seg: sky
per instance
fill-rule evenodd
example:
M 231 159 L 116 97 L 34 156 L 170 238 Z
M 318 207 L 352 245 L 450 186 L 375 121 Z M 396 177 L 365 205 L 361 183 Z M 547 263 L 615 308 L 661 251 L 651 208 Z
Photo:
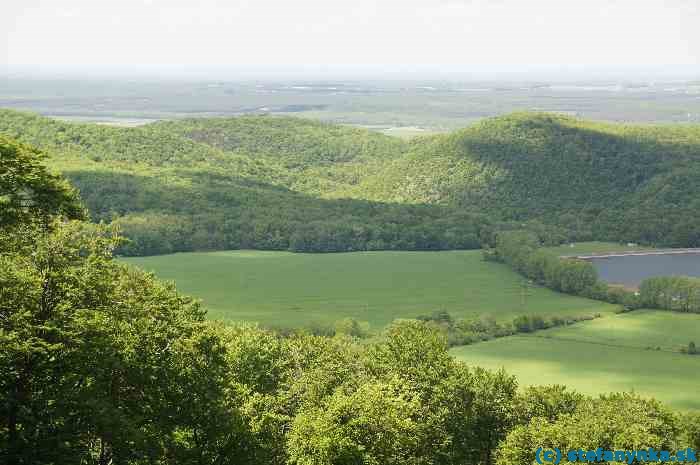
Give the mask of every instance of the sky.
M 345 73 L 359 72 L 394 73 L 417 71 L 477 73 L 500 72 L 615 70 L 633 72 L 637 70 L 700 70 L 700 0 L 112 0 L 2 0 L 0 23 L 0 65 L 9 69 L 58 70 L 93 73 L 120 73 L 155 72 L 180 73 L 275 72 L 279 71 Z

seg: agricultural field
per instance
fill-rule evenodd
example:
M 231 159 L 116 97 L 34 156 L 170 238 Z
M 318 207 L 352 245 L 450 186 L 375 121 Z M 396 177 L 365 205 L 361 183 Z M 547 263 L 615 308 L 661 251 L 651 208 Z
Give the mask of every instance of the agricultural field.
M 700 380 L 700 356 L 683 355 L 678 351 L 692 340 L 700 344 L 700 315 L 646 310 L 617 314 L 613 305 L 557 293 L 544 288 L 525 284 L 522 278 L 507 266 L 482 260 L 480 251 L 419 252 L 367 252 L 332 254 L 306 254 L 258 251 L 230 251 L 226 252 L 186 253 L 152 257 L 124 258 L 125 262 L 153 271 L 161 278 L 175 281 L 181 291 L 202 299 L 211 319 L 256 321 L 266 326 L 283 328 L 332 325 L 335 321 L 348 317 L 369 322 L 372 329 L 378 330 L 396 318 L 408 318 L 445 309 L 458 319 L 490 314 L 501 322 L 522 314 L 563 315 L 603 314 L 602 318 L 526 335 L 513 336 L 453 349 L 452 354 L 470 364 L 495 369 L 503 367 L 518 378 L 522 385 L 565 384 L 588 394 L 632 390 L 655 397 L 679 409 L 700 409 L 700 399 L 693 395 Z M 551 248 L 563 255 L 641 249 L 613 243 L 591 242 Z
M 691 341 L 700 342 L 700 315 L 658 311 L 642 310 L 618 315 L 606 315 L 602 318 L 566 327 L 547 330 L 530 335 L 518 335 L 453 349 L 452 354 L 470 364 L 496 369 L 502 367 L 517 376 L 521 385 L 564 384 L 585 393 L 594 394 L 616 391 L 634 391 L 654 397 L 680 409 L 700 409 L 700 398 L 697 393 L 700 382 L 700 356 L 683 355 L 677 351 Z
M 601 302 L 560 294 L 544 288 L 524 284 L 523 279 L 504 265 L 483 261 L 479 251 L 419 252 L 365 252 L 334 254 L 299 254 L 284 252 L 246 251 L 228 251 L 224 252 L 190 253 L 122 259 L 126 262 L 154 272 L 161 278 L 175 281 L 179 290 L 203 300 L 211 318 L 225 320 L 248 320 L 275 327 L 296 327 L 317 324 L 327 325 L 347 316 L 369 322 L 372 329 L 380 329 L 394 319 L 413 317 L 444 309 L 458 319 L 489 314 L 501 322 L 522 314 L 563 315 L 579 316 L 588 314 L 612 312 L 615 307 Z

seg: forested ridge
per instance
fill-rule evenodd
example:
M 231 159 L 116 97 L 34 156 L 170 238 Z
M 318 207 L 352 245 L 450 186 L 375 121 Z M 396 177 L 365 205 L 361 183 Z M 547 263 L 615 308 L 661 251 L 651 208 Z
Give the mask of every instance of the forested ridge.
M 326 252 L 361 250 L 409 249 L 422 250 L 478 247 L 481 220 L 470 214 L 442 207 L 375 202 L 358 199 L 330 198 L 335 190 L 344 190 L 349 183 L 345 176 L 367 167 L 353 163 L 325 168 L 313 161 L 291 169 L 282 158 L 269 155 L 271 149 L 260 149 L 267 156 L 250 155 L 239 150 L 227 151 L 180 136 L 165 123 L 133 128 L 122 128 L 61 122 L 26 113 L 0 110 L 0 132 L 34 145 L 50 154 L 49 164 L 63 173 L 78 189 L 94 221 L 114 222 L 131 241 L 120 247 L 120 254 L 143 255 L 195 250 L 245 248 Z M 379 142 L 361 142 L 369 147 L 386 145 L 393 148 L 403 143 L 368 131 L 360 131 L 362 137 Z M 318 149 L 315 135 L 308 143 L 310 160 L 316 160 Z M 338 137 L 344 141 L 359 130 L 342 128 Z M 306 126 L 306 122 L 289 118 L 285 125 Z M 268 118 L 253 118 L 257 126 L 264 126 Z M 311 125 L 314 135 L 326 126 Z M 328 150 L 339 147 L 339 142 L 330 141 Z M 375 149 L 367 149 L 369 153 L 386 153 Z M 285 134 L 292 135 L 292 127 L 286 127 Z M 307 171 L 320 170 L 318 176 Z
M 488 119 L 460 131 L 405 142 L 366 130 L 288 117 L 254 116 L 176 120 L 129 128 L 60 122 L 29 113 L 0 110 L 0 133 L 39 147 L 50 155 L 49 164 L 58 169 L 79 189 L 94 221 L 116 222 L 131 242 L 121 247 L 121 253 L 140 255 L 192 250 L 248 248 L 323 252 L 359 250 L 428 250 L 475 247 L 493 242 L 494 230 L 528 227 L 547 232 L 551 240 L 614 240 L 666 246 L 700 246 L 700 128 L 696 126 L 635 126 L 590 122 L 556 115 L 521 113 Z
M 697 246 L 700 242 L 698 227 L 700 218 L 700 126 L 633 126 L 591 122 L 555 115 L 521 113 L 485 120 L 461 131 L 414 141 L 406 156 L 387 165 L 386 169 L 367 180 L 357 189 L 376 199 L 449 204 L 468 211 L 482 210 L 497 218 L 519 221 L 536 218 L 545 223 L 561 226 L 572 238 L 617 240 L 674 246 Z

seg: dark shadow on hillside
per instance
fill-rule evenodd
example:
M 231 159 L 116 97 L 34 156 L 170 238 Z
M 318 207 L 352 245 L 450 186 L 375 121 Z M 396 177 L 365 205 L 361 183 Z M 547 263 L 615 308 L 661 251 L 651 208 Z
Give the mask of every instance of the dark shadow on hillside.
M 661 142 L 643 134 L 640 129 L 626 131 L 620 126 L 621 134 L 613 134 L 585 126 L 575 120 L 547 115 L 514 115 L 488 121 L 480 125 L 452 135 L 458 151 L 474 160 L 497 167 L 505 172 L 508 192 L 501 193 L 497 200 L 510 209 L 521 209 L 539 214 L 546 214 L 552 210 L 598 208 L 602 205 L 611 206 L 620 205 L 657 176 L 668 172 L 675 167 L 687 165 L 687 161 L 700 159 L 700 136 L 697 144 Z
M 78 188 L 94 219 L 108 221 L 118 219 L 126 235 L 135 241 L 126 253 L 133 255 L 155 254 L 190 250 L 243 248 L 313 252 L 331 252 L 361 250 L 433 250 L 478 248 L 482 218 L 438 206 L 390 204 L 351 199 L 333 200 L 321 199 L 257 181 L 224 175 L 209 176 L 204 173 L 190 173 L 189 177 L 174 176 L 169 179 L 167 171 L 158 176 L 151 176 L 103 171 L 70 171 L 65 174 Z

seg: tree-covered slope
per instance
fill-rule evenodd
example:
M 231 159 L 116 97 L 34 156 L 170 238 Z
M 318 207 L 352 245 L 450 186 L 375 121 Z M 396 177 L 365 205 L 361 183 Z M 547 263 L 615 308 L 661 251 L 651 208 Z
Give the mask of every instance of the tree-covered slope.
M 525 223 L 542 223 L 553 237 L 580 240 L 619 240 L 671 246 L 700 246 L 700 126 L 635 126 L 590 122 L 551 114 L 523 113 L 488 119 L 460 131 L 405 142 L 365 130 L 285 117 L 257 116 L 181 120 L 151 124 L 134 129 L 61 122 L 27 113 L 0 110 L 0 132 L 51 153 L 51 162 L 78 187 L 95 220 L 117 221 L 135 241 L 130 253 L 156 253 L 185 250 L 243 247 L 319 251 L 370 249 L 438 249 L 476 245 L 480 239 L 488 241 L 494 224 L 520 228 Z
M 174 134 L 229 153 L 239 154 L 277 166 L 281 166 L 286 172 L 286 185 L 292 189 L 318 196 L 334 198 L 347 196 L 349 191 L 363 179 L 380 169 L 383 163 L 401 156 L 406 151 L 406 143 L 399 139 L 387 136 L 368 130 L 298 118 L 261 115 L 249 115 L 232 118 L 199 118 L 160 122 L 150 125 L 150 129 L 172 135 Z
M 80 190 L 81 196 L 95 221 L 115 222 L 132 241 L 121 252 L 140 255 L 194 250 L 247 248 L 307 251 L 341 251 L 352 250 L 473 248 L 479 245 L 479 229 L 483 219 L 444 207 L 390 204 L 362 200 L 322 198 L 322 194 L 332 194 L 334 188 L 344 190 L 348 186 L 332 180 L 333 166 L 323 169 L 331 173 L 328 177 L 302 170 L 295 171 L 270 158 L 223 150 L 168 131 L 158 124 L 135 128 L 121 128 L 61 122 L 26 113 L 0 110 L 0 132 L 37 146 L 51 155 L 49 163 L 60 171 Z M 271 119 L 259 119 L 259 125 L 265 126 Z
M 202 143 L 227 151 L 244 153 L 259 158 L 270 158 L 281 161 L 288 167 L 294 168 L 354 162 L 366 162 L 396 158 L 402 154 L 406 144 L 401 140 L 363 129 L 343 126 L 292 117 L 250 116 L 231 118 L 201 118 L 159 122 L 150 126 L 171 134 L 177 134 Z
M 460 131 L 418 140 L 412 143 L 406 156 L 391 162 L 381 171 L 363 181 L 354 192 L 367 198 L 419 203 L 435 203 L 455 206 L 465 210 L 487 212 L 494 217 L 516 221 L 536 219 L 564 226 L 587 238 L 629 240 L 671 245 L 700 245 L 700 209 L 700 126 L 628 126 L 589 122 L 561 116 L 522 113 L 487 120 Z

